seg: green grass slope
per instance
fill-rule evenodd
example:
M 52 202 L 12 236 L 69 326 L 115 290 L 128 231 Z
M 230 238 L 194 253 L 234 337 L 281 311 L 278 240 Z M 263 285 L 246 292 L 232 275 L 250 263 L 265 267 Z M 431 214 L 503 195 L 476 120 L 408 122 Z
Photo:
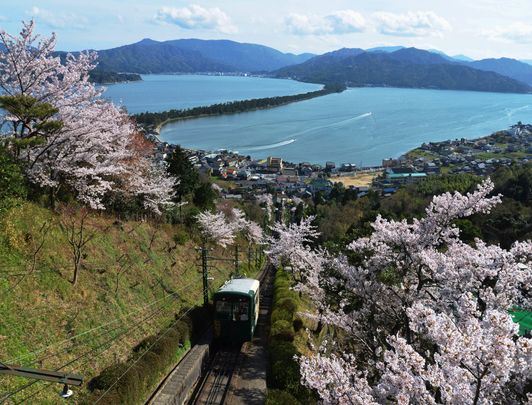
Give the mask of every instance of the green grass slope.
M 202 279 L 199 269 L 195 247 L 200 243 L 180 226 L 147 222 L 119 221 L 106 215 L 90 214 L 86 220 L 85 235 L 94 235 L 83 252 L 77 285 L 71 285 L 73 269 L 71 248 L 62 224 L 78 221 L 79 212 L 69 213 L 56 213 L 31 203 L 24 203 L 0 214 L 0 342 L 0 362 L 81 374 L 87 382 L 104 369 L 128 358 L 135 346 L 145 338 L 161 331 L 184 310 L 202 302 Z M 60 385 L 37 382 L 9 399 L 13 403 L 57 403 Z M 2 376 L 0 380 L 0 398 L 31 382 L 22 378 Z M 221 285 L 233 269 L 229 262 L 212 269 L 212 288 Z M 87 396 L 87 383 L 76 389 L 77 402 Z M 233 251 L 216 250 L 213 254 L 230 258 Z M 247 264 L 243 254 L 241 258 L 243 266 Z

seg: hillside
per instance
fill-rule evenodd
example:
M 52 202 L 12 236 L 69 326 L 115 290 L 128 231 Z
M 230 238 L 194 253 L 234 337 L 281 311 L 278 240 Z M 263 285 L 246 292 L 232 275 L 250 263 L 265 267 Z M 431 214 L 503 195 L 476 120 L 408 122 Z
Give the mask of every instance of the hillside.
M 153 73 L 184 73 L 207 72 L 251 72 L 272 71 L 290 65 L 301 63 L 313 57 L 313 54 L 306 54 L 296 55 L 288 53 L 283 53 L 272 48 L 255 44 L 248 44 L 225 40 L 213 40 L 183 39 L 160 42 L 149 39 L 144 39 L 136 43 L 115 48 L 98 51 L 98 68 L 105 71 L 138 73 L 142 74 Z M 65 52 L 59 52 L 59 56 L 64 56 Z
M 404 48 L 391 53 L 377 52 L 366 52 L 358 49 L 350 50 L 342 50 L 315 57 L 302 64 L 281 69 L 276 72 L 277 77 L 289 77 L 308 82 L 319 83 L 345 83 L 349 86 L 370 86 L 442 89 L 526 93 L 532 90 L 528 85 L 493 72 L 482 71 L 456 63 L 451 63 L 441 56 L 434 53 L 413 48 Z
M 476 69 L 495 72 L 502 75 L 509 77 L 532 86 L 532 66 L 514 59 L 506 58 L 500 58 L 498 59 L 486 59 L 470 62 L 466 65 Z
M 230 66 L 208 59 L 196 51 L 182 49 L 166 43 L 161 43 L 147 39 L 137 42 L 137 43 L 116 48 L 98 51 L 98 66 L 103 70 L 122 72 L 139 73 L 157 73 L 180 72 L 188 73 L 195 72 L 218 71 L 226 72 L 234 70 Z
M 181 49 L 197 52 L 209 59 L 225 65 L 234 67 L 235 70 L 247 72 L 264 71 L 272 71 L 287 66 L 302 63 L 314 56 L 313 54 L 305 54 L 297 55 L 289 53 L 283 53 L 275 49 L 266 46 L 254 44 L 242 43 L 226 40 L 179 39 L 163 42 Z
M 86 218 L 86 233 L 95 235 L 84 250 L 80 275 L 76 285 L 71 285 L 72 269 L 71 249 L 64 229 L 72 220 L 79 225 L 80 210 L 55 212 L 25 201 L 22 205 L 0 212 L 0 320 L 0 358 L 11 363 L 50 369 L 72 362 L 63 370 L 83 375 L 85 382 L 82 387 L 76 389 L 76 403 L 82 403 L 87 394 L 87 383 L 103 369 L 128 357 L 139 342 L 165 328 L 178 312 L 202 302 L 202 278 L 197 266 L 197 253 L 195 249 L 199 241 L 189 239 L 189 232 L 182 226 L 145 221 L 119 220 L 111 216 L 91 214 Z M 35 394 L 39 404 L 57 404 L 59 385 L 39 382 L 13 397 L 17 402 L 34 403 L 24 398 Z M 212 269 L 213 287 L 219 286 L 233 269 L 230 264 L 221 264 Z M 5 394 L 27 383 L 26 379 L 8 378 L 0 380 L 0 393 Z M 232 257 L 232 251 L 218 249 L 212 253 L 218 256 Z
M 107 71 L 104 71 L 100 69 L 95 69 L 90 72 L 89 77 L 90 81 L 95 83 L 104 84 L 118 83 L 122 82 L 137 81 L 143 80 L 139 74 L 131 73 L 119 73 Z

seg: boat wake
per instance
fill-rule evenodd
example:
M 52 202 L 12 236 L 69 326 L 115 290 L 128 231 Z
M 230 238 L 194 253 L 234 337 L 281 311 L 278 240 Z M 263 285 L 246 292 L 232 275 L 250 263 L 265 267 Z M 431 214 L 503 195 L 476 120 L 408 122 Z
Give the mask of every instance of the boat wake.
M 288 145 L 293 143 L 297 140 L 295 139 L 288 139 L 290 140 L 286 140 L 271 144 L 267 145 L 249 146 L 244 146 L 237 148 L 241 150 L 252 151 L 258 151 L 263 150 L 272 149 Z
M 369 112 L 357 116 L 335 122 L 328 124 L 320 126 L 313 127 L 293 134 L 293 136 L 297 136 L 299 137 L 304 134 L 305 134 L 319 130 L 338 127 L 342 126 L 348 123 L 364 119 L 365 118 L 373 116 L 373 112 Z

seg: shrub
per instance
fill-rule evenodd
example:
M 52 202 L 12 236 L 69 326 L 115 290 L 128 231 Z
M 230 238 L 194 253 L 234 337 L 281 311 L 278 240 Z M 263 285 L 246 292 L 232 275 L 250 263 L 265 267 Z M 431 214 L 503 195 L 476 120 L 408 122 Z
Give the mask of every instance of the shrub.
M 178 229 L 174 235 L 173 238 L 174 242 L 178 245 L 185 245 L 187 241 L 188 242 L 190 238 L 188 233 L 184 230 L 182 229 Z
M 280 320 L 291 322 L 293 318 L 293 313 L 282 308 L 277 308 L 272 311 L 271 318 L 271 323 L 273 324 Z
M 174 329 L 180 344 L 184 344 L 186 341 L 190 340 L 190 329 L 189 325 L 185 322 L 183 321 L 179 321 L 176 325 Z
M 295 334 L 292 324 L 286 320 L 279 320 L 272 324 L 270 333 L 271 337 L 277 339 L 288 341 L 293 341 Z
M 285 389 L 292 391 L 298 391 L 300 384 L 300 380 L 301 378 L 299 364 L 293 359 L 282 359 L 284 360 L 277 361 L 271 364 L 270 386 L 274 388 Z
M 297 318 L 293 320 L 292 324 L 295 331 L 297 332 L 301 330 L 303 328 L 304 324 L 303 320 L 299 317 L 297 317 Z
M 272 390 L 268 390 L 268 392 L 265 404 L 268 405 L 300 405 L 299 401 L 289 393 L 281 390 L 273 389 Z
M 272 364 L 276 362 L 285 360 L 289 360 L 293 359 L 296 354 L 297 356 L 297 351 L 293 343 L 284 341 L 274 341 L 270 346 L 270 357 Z
M 276 305 L 277 308 L 281 308 L 292 313 L 292 314 L 296 312 L 298 307 L 298 304 L 295 299 L 291 298 L 284 298 L 280 300 L 279 300 Z
M 113 386 L 111 390 L 107 393 L 100 403 L 107 404 L 135 404 L 149 392 L 160 376 L 174 360 L 181 346 L 190 339 L 191 334 L 202 334 L 206 326 L 210 322 L 209 309 L 196 307 L 184 319 L 179 321 L 170 329 L 163 329 L 160 334 L 148 337 L 143 340 L 133 348 L 131 357 L 125 362 L 116 364 L 102 371 L 100 375 L 92 379 L 88 385 L 91 394 L 86 403 L 93 403 L 108 389 Z M 132 367 L 122 378 L 118 379 L 129 368 Z M 118 384 L 113 385 L 118 380 Z

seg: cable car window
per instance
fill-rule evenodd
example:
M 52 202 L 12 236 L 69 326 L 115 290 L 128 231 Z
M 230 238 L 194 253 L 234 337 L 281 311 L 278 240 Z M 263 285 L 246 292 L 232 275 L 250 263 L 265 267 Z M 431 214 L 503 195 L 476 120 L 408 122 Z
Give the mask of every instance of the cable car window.
M 243 321 L 247 321 L 249 318 L 249 303 L 247 302 L 240 302 L 234 304 L 234 317 L 238 320 Z
M 216 300 L 216 311 L 217 313 L 230 314 L 231 312 L 231 303 L 226 301 L 222 301 L 218 300 L 217 302 Z

